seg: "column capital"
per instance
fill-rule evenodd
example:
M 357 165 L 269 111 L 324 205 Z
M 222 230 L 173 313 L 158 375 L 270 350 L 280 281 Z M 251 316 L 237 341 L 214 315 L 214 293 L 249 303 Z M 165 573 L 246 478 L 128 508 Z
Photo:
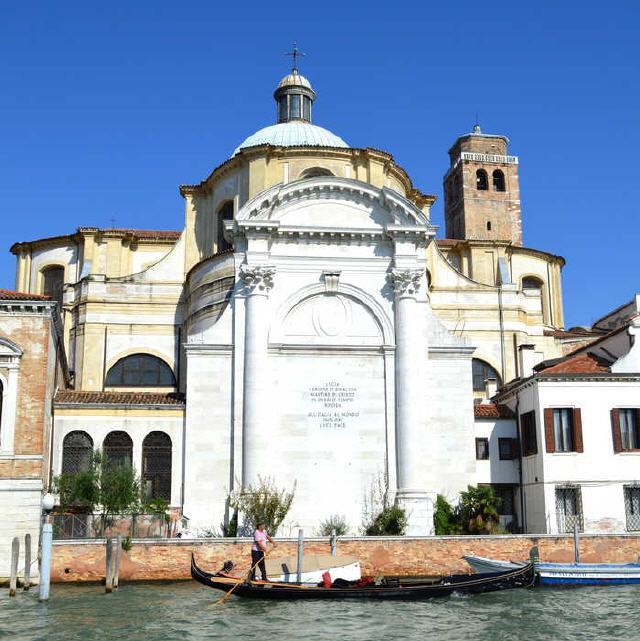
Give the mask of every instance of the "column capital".
M 275 266 L 261 265 L 250 266 L 248 265 L 241 265 L 240 270 L 240 275 L 244 290 L 246 295 L 259 294 L 267 295 L 275 283 L 273 282 L 276 270 Z
M 397 297 L 406 296 L 415 296 L 419 290 L 424 271 L 419 269 L 394 269 L 387 274 L 387 280 L 392 286 Z

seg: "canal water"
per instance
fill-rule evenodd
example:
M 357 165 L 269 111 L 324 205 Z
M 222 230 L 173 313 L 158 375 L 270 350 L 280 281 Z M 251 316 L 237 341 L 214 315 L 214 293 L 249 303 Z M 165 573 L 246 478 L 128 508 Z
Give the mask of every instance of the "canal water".
M 616 586 L 600 588 L 556 589 L 549 588 L 522 589 L 469 597 L 453 597 L 421 602 L 274 602 L 244 601 L 232 596 L 224 606 L 213 606 L 220 593 L 191 582 L 166 584 L 123 584 L 114 594 L 106 595 L 98 585 L 65 586 L 53 585 L 51 602 L 44 604 L 37 602 L 37 591 L 32 590 L 10 599 L 5 588 L 0 593 L 0 638 L 15 641 L 112 641 L 206 641 L 252 639 L 286 641 L 372 640 L 505 641 L 523 640 L 530 641 L 615 640 L 640 641 L 640 586 Z

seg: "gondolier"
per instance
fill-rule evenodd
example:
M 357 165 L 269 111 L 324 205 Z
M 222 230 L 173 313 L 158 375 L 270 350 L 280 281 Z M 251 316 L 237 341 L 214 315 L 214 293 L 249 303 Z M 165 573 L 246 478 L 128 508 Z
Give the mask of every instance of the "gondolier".
M 267 541 L 275 548 L 276 544 L 266 531 L 266 527 L 265 523 L 257 523 L 254 535 L 254 541 L 251 554 L 252 559 L 250 576 L 250 580 L 255 580 L 256 570 L 256 566 L 260 568 L 261 576 L 263 581 L 268 581 L 265 560 L 265 555 L 267 551 Z

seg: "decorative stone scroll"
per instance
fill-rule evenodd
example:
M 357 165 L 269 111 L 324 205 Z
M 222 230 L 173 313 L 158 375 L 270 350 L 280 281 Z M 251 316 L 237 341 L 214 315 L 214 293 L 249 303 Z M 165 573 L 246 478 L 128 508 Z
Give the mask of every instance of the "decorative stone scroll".
M 276 268 L 272 266 L 261 265 L 255 266 L 242 265 L 240 269 L 240 273 L 244 288 L 246 294 L 257 293 L 268 293 L 273 287 Z
M 423 274 L 423 270 L 392 270 L 387 276 L 387 280 L 393 287 L 395 294 L 400 296 L 407 295 L 416 295 L 420 287 Z

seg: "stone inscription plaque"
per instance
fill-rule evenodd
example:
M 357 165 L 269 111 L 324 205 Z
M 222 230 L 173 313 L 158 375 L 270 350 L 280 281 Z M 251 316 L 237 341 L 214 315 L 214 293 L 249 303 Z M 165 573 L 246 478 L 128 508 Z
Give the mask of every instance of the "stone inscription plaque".
M 346 429 L 351 419 L 359 417 L 359 412 L 355 410 L 358 388 L 345 386 L 336 381 L 330 381 L 320 385 L 311 386 L 308 393 L 312 410 L 308 412 L 308 417 L 319 429 Z

